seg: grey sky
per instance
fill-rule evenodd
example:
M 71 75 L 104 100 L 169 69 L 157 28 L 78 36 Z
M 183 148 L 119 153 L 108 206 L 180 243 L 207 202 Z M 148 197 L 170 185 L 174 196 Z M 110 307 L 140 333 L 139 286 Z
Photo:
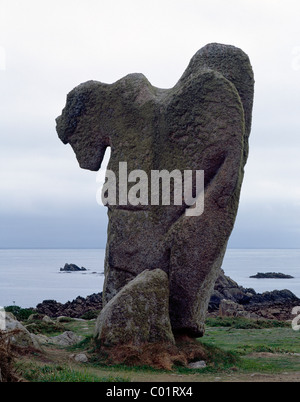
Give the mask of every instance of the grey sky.
M 300 100 L 300 2 L 295 0 L 213 0 L 209 1 L 189 0 L 42 0 L 0 0 L 0 247 L 105 247 L 106 209 L 96 204 L 96 174 L 79 168 L 73 151 L 58 140 L 55 128 L 55 120 L 64 106 L 67 93 L 78 84 L 91 79 L 111 83 L 129 73 L 142 72 L 153 85 L 164 88 L 172 87 L 180 77 L 194 53 L 200 48 L 210 42 L 231 44 L 241 48 L 249 55 L 255 74 L 255 96 L 249 158 L 246 167 L 238 217 L 229 245 L 233 247 L 300 247 L 300 124 L 299 120 Z

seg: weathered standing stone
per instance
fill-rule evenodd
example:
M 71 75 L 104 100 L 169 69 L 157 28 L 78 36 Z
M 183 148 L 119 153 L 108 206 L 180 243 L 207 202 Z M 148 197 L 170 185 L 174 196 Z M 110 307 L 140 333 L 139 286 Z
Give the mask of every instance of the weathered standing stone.
M 169 302 L 168 279 L 167 274 L 158 268 L 152 271 L 146 270 L 140 274 L 121 289 L 105 306 L 98 317 L 95 329 L 95 338 L 99 340 L 105 346 L 111 346 L 124 344 L 141 345 L 145 343 L 163 342 L 170 343 L 175 343 L 169 318 Z
M 113 298 L 125 284 L 146 269 L 152 270 L 158 267 L 168 273 L 170 296 L 170 315 L 173 332 L 184 333 L 193 336 L 202 336 L 204 331 L 204 320 L 209 300 L 225 251 L 228 239 L 233 227 L 238 207 L 244 165 L 248 154 L 248 137 L 250 132 L 254 82 L 252 69 L 247 55 L 238 48 L 219 44 L 209 44 L 197 52 L 177 84 L 172 89 L 160 89 L 152 86 L 143 74 L 131 74 L 112 84 L 89 81 L 76 87 L 68 94 L 66 106 L 57 121 L 57 132 L 62 141 L 71 145 L 82 168 L 96 170 L 100 168 L 106 148 L 111 146 L 111 154 L 108 169 L 114 171 L 119 185 L 119 162 L 127 162 L 128 173 L 136 169 L 142 169 L 150 178 L 152 170 L 194 170 L 204 170 L 205 177 L 204 212 L 199 216 L 185 216 L 186 205 L 132 205 L 108 205 L 109 220 L 105 267 L 104 304 Z M 129 191 L 135 183 L 127 183 Z

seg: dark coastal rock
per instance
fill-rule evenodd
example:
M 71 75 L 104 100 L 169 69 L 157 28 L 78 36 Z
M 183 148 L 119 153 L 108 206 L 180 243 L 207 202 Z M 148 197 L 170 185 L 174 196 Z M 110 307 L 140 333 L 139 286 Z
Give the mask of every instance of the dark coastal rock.
M 202 336 L 207 307 L 236 217 L 245 164 L 248 156 L 248 138 L 250 133 L 254 86 L 253 73 L 248 56 L 241 50 L 233 46 L 213 43 L 206 46 L 196 53 L 176 85 L 170 89 L 155 88 L 143 74 L 130 74 L 110 85 L 91 80 L 78 86 L 68 94 L 66 105 L 61 116 L 57 118 L 57 131 L 62 143 L 71 145 L 81 168 L 99 171 L 107 146 L 112 148 L 108 169 L 115 174 L 117 187 L 116 195 L 117 205 L 109 200 L 107 205 L 109 220 L 105 267 L 104 304 L 108 303 L 127 283 L 145 270 L 161 269 L 168 274 L 169 282 L 165 292 L 170 292 L 169 311 L 173 332 L 185 333 L 195 337 Z M 196 200 L 192 206 L 184 196 L 183 185 L 180 189 L 181 205 L 150 205 L 152 193 L 148 195 L 148 204 L 141 201 L 138 205 L 120 201 L 120 194 L 126 188 L 119 173 L 119 162 L 126 162 L 127 172 L 144 171 L 149 179 L 153 170 L 172 172 L 177 169 L 182 176 L 184 171 L 204 171 L 204 208 L 195 213 Z M 127 184 L 129 192 L 137 184 L 132 182 Z M 190 186 L 195 191 L 195 180 Z
M 244 305 L 245 310 L 250 311 L 256 314 L 261 317 L 270 319 L 287 320 L 292 320 L 294 317 L 292 313 L 293 307 L 300 305 L 300 299 L 294 294 L 290 291 L 286 289 L 282 290 L 276 290 L 264 292 L 261 294 L 255 294 L 251 300 L 248 304 Z
M 70 264 L 66 263 L 64 267 L 65 268 L 60 268 L 60 271 L 72 272 L 81 271 L 86 271 L 87 269 L 83 267 L 79 267 L 75 264 Z
M 296 296 L 290 290 L 284 289 L 283 290 L 279 290 L 267 291 L 260 294 L 259 293 L 255 293 L 252 297 L 247 304 L 258 304 L 262 305 L 269 304 L 289 304 L 295 302 L 299 303 L 300 299 Z
M 208 305 L 208 314 L 218 314 L 222 300 L 227 300 L 238 304 L 237 310 L 244 310 L 250 313 L 254 313 L 258 316 L 266 318 L 288 319 L 292 319 L 291 311 L 294 306 L 300 305 L 300 299 L 289 290 L 277 290 L 261 293 L 256 293 L 254 289 L 245 288 L 239 285 L 229 277 L 225 275 L 221 269 Z M 75 318 L 79 318 L 88 313 L 101 311 L 102 307 L 102 293 L 99 293 L 90 295 L 85 298 L 79 296 L 75 299 L 64 304 L 58 302 L 54 300 L 46 300 L 36 306 L 37 313 L 45 314 L 51 317 L 67 316 Z
M 229 277 L 225 275 L 223 270 L 221 270 L 215 285 L 215 287 L 210 299 L 208 310 L 208 314 L 219 314 L 219 311 L 222 300 L 226 300 L 236 304 L 235 309 L 238 310 L 247 312 L 263 318 L 287 320 L 294 318 L 291 313 L 293 307 L 300 305 L 300 299 L 289 290 L 276 290 L 258 293 L 252 288 L 245 288 L 239 285 Z
M 239 304 L 245 304 L 249 303 L 251 299 L 256 292 L 252 289 L 246 289 L 239 285 L 233 280 L 229 277 L 225 275 L 224 270 L 220 269 L 218 277 L 215 284 L 214 289 L 210 298 L 208 309 L 211 311 L 218 310 L 220 303 L 223 299 L 232 301 Z
M 250 276 L 250 278 L 254 278 L 263 279 L 267 278 L 280 279 L 289 279 L 294 278 L 293 276 L 281 273 L 270 272 L 264 273 L 260 273 L 260 272 L 255 275 Z
M 39 313 L 48 315 L 49 317 L 53 317 L 66 316 L 74 318 L 79 318 L 86 314 L 90 312 L 97 311 L 99 312 L 102 308 L 102 293 L 95 294 L 90 295 L 85 298 L 79 296 L 75 299 L 64 304 L 58 302 L 54 300 L 45 300 L 41 303 L 36 306 L 36 311 Z

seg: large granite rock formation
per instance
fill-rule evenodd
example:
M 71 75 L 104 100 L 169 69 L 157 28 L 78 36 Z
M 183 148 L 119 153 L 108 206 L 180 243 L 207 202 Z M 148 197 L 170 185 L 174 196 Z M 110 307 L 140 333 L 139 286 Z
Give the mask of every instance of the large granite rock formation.
M 173 332 L 196 336 L 203 336 L 205 315 L 212 290 L 221 265 L 229 236 L 233 228 L 238 206 L 244 166 L 248 155 L 248 137 L 250 132 L 254 82 L 252 69 L 247 55 L 238 48 L 219 44 L 209 44 L 196 53 L 176 85 L 170 89 L 160 89 L 152 86 L 143 74 L 131 74 L 112 84 L 90 81 L 78 86 L 68 94 L 66 105 L 61 116 L 57 118 L 57 132 L 63 143 L 71 145 L 82 168 L 96 170 L 100 168 L 106 148 L 111 146 L 111 155 L 107 170 L 115 172 L 117 188 L 116 197 L 118 201 L 116 205 L 108 204 L 109 223 L 105 265 L 104 303 L 108 302 L 131 280 L 146 269 L 160 268 L 167 273 L 169 280 L 170 302 L 169 310 Z M 128 172 L 143 170 L 150 178 L 152 170 L 204 171 L 204 212 L 197 216 L 189 216 L 189 204 L 181 194 L 184 202 L 180 205 L 147 205 L 141 195 L 141 203 L 134 205 L 123 201 L 125 191 L 134 188 L 135 182 L 119 187 L 123 183 L 119 173 L 119 162 L 126 162 Z M 192 185 L 194 193 L 197 189 L 194 180 Z

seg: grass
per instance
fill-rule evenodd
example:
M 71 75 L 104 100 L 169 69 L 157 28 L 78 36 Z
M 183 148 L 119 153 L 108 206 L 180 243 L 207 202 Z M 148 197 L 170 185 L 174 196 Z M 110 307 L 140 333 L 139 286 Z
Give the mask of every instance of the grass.
M 291 328 L 274 328 L 252 329 L 239 329 L 223 327 L 212 327 L 207 328 L 205 336 L 202 338 L 202 342 L 209 345 L 217 346 L 224 350 L 228 350 L 237 352 L 242 355 L 253 352 L 293 353 L 300 353 L 300 349 L 299 334 Z
M 20 376 L 31 382 L 103 382 L 148 381 L 150 377 L 154 381 L 175 381 L 173 376 L 185 377 L 187 381 L 203 381 L 203 378 L 212 378 L 216 375 L 245 375 L 253 373 L 276 373 L 300 371 L 300 351 L 299 332 L 292 329 L 290 323 L 273 320 L 257 320 L 241 318 L 225 318 L 218 317 L 207 319 L 205 335 L 197 341 L 205 353 L 206 368 L 196 370 L 185 367 L 178 361 L 172 368 L 171 375 L 169 370 L 157 369 L 144 365 L 109 364 L 103 359 L 99 358 L 93 337 L 95 321 L 91 320 L 84 321 L 69 319 L 59 324 L 62 332 L 68 330 L 73 331 L 84 338 L 79 344 L 69 347 L 56 349 L 53 345 L 44 347 L 50 354 L 50 358 L 46 365 L 45 356 L 33 356 L 18 360 L 17 367 Z M 89 359 L 88 363 L 77 363 L 69 359 L 70 353 L 86 353 Z M 44 334 L 53 335 L 51 326 L 39 328 Z
M 223 317 L 217 316 L 219 317 L 215 317 L 207 318 L 206 322 L 206 326 L 211 327 L 227 327 L 239 329 L 256 329 L 280 327 L 280 328 L 285 327 L 290 327 L 290 323 L 283 321 L 274 320 L 260 319 L 249 319 L 242 317 Z
M 244 357 L 241 362 L 238 368 L 244 372 L 253 373 L 251 372 L 272 373 L 280 373 L 286 371 L 300 372 L 300 364 L 299 357 L 295 357 L 288 355 L 282 355 L 274 354 L 274 356 L 266 356 L 265 358 L 263 354 L 260 357 L 255 355 L 253 356 Z
M 63 332 L 64 330 L 64 326 L 59 323 L 53 322 L 45 322 L 38 320 L 33 320 L 28 322 L 30 323 L 26 325 L 26 329 L 30 332 L 36 334 L 41 334 L 54 336 L 59 334 Z
M 230 351 L 236 353 L 240 356 L 237 366 L 239 370 L 248 372 L 255 371 L 271 373 L 280 372 L 285 370 L 298 371 L 300 370 L 300 352 L 299 332 L 293 330 L 290 323 L 273 320 L 250 320 L 234 318 L 222 318 L 218 317 L 217 319 L 209 319 L 207 323 L 206 334 L 201 340 L 204 344 L 218 347 L 225 351 Z
M 22 377 L 26 380 L 30 382 L 127 382 L 129 378 L 118 377 L 110 375 L 111 376 L 98 376 L 89 372 L 88 370 L 81 370 L 75 369 L 65 365 L 48 365 L 40 366 L 36 364 L 32 363 L 24 363 L 17 365 L 17 370 L 22 372 Z
M 81 321 L 73 319 L 69 320 L 71 321 L 65 322 L 63 323 L 65 328 L 65 330 L 72 331 L 78 335 L 85 337 L 90 336 L 93 334 L 95 326 L 95 320 L 89 320 Z

